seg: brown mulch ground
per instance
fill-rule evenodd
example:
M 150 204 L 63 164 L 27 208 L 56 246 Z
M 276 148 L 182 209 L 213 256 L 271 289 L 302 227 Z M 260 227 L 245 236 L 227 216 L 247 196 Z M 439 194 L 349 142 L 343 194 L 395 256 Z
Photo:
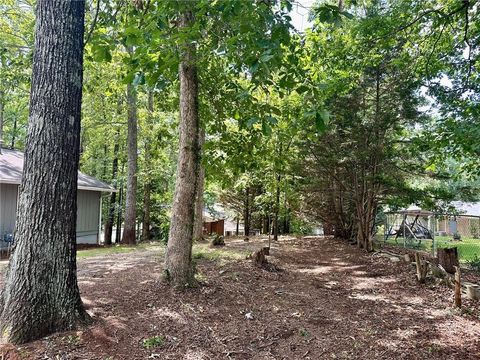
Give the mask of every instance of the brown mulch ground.
M 284 271 L 270 272 L 254 267 L 250 260 L 199 260 L 197 265 L 203 286 L 181 293 L 173 291 L 161 280 L 162 266 L 159 248 L 87 259 L 79 261 L 79 278 L 82 295 L 90 313 L 94 316 L 95 324 L 81 331 L 58 334 L 22 347 L 4 347 L 4 352 L 10 350 L 6 358 L 21 359 L 263 359 L 480 359 L 480 314 L 478 305 L 467 301 L 463 312 L 452 309 L 452 290 L 432 282 L 418 286 L 411 265 L 382 256 L 367 254 L 338 240 L 319 238 L 301 239 L 281 240 L 272 247 L 269 259 Z M 252 250 L 262 247 L 260 240 L 248 242 L 227 240 L 226 252 Z M 160 346 L 146 348 L 143 341 L 159 335 Z

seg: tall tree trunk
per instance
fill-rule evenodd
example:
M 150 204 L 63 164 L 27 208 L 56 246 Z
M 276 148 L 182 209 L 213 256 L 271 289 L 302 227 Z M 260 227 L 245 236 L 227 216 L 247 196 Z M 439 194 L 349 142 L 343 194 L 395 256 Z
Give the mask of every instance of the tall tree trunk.
M 248 185 L 245 190 L 245 196 L 244 217 L 244 232 L 245 240 L 249 240 L 250 228 L 250 189 Z
M 150 229 L 150 225 L 151 189 L 150 166 L 150 137 L 146 135 L 145 148 L 145 165 L 146 173 L 144 186 L 143 207 L 142 234 L 142 241 L 149 241 L 151 238 Z M 154 103 L 153 91 L 151 89 L 148 93 L 148 113 L 149 111 L 148 119 L 150 122 L 149 127 L 151 124 L 151 120 L 153 119 Z
M 120 186 L 119 195 L 117 214 L 116 225 L 116 229 L 115 244 L 119 244 L 121 240 L 122 230 L 123 217 L 122 216 L 122 210 L 124 198 L 124 189 L 123 180 Z M 122 167 L 122 175 L 123 173 L 123 165 Z
M 107 220 L 105 224 L 104 241 L 104 245 L 112 245 L 112 238 L 113 226 L 115 218 L 116 196 L 116 192 L 112 192 L 110 196 L 109 207 L 108 213 Z M 118 165 L 119 141 L 119 130 L 117 130 L 116 139 L 114 147 L 114 150 L 112 166 L 112 176 L 114 187 L 117 183 Z
M 179 66 L 180 92 L 180 99 L 179 150 L 174 199 L 172 209 L 172 215 L 165 263 L 167 275 L 173 287 L 181 288 L 194 282 L 194 274 L 191 262 L 191 258 L 195 204 L 196 191 L 199 167 L 198 144 L 199 115 L 198 110 L 198 85 L 197 70 L 195 62 L 195 44 L 186 42 L 181 50 L 181 58 Z M 194 21 L 192 11 L 185 11 L 182 15 L 179 24 L 181 28 L 190 27 Z
M 203 236 L 203 214 L 204 200 L 203 196 L 204 190 L 205 170 L 200 161 L 199 162 L 199 166 L 197 187 L 197 191 L 195 207 L 195 220 L 193 234 L 193 240 L 196 241 L 202 240 Z M 203 146 L 205 139 L 205 132 L 203 128 L 199 128 L 199 149 L 202 157 L 203 155 Z
M 150 225 L 151 219 L 150 213 L 151 201 L 150 199 L 151 195 L 151 185 L 150 181 L 147 180 L 144 185 L 144 193 L 143 210 L 142 233 L 142 241 L 150 241 L 151 237 L 150 230 L 151 223 Z
M 276 192 L 275 203 L 274 224 L 274 234 L 273 239 L 274 241 L 278 241 L 279 226 L 279 218 L 280 198 L 280 184 L 281 176 L 277 174 L 276 179 Z
M 3 137 L 3 133 L 4 115 L 4 104 L 3 93 L 4 92 L 0 91 L 0 155 L 2 152 L 3 144 L 4 142 Z
M 0 88 L 0 154 L 2 153 L 2 149 L 5 142 L 4 141 L 4 134 L 3 130 L 4 126 L 4 106 L 5 102 L 4 95 L 5 97 L 4 93 Z M 5 68 L 4 59 L 3 55 L 0 59 L 0 62 L 1 68 Z
M 15 149 L 16 136 L 17 132 L 17 117 L 14 117 L 14 120 L 12 132 L 11 144 L 10 147 L 12 150 Z
M 76 268 L 76 233 L 77 181 L 79 161 L 79 147 L 83 61 L 84 1 L 38 0 L 36 6 L 36 25 L 28 133 L 15 234 L 16 245 L 9 265 L 1 302 L 0 332 L 3 340 L 15 343 L 24 343 L 55 332 L 74 328 L 90 320 L 83 307 L 77 283 Z
M 136 203 L 137 181 L 137 95 L 136 90 L 133 84 L 129 83 L 127 86 L 127 97 L 128 119 L 128 133 L 127 137 L 128 151 L 128 164 L 127 175 L 126 198 L 125 212 L 124 229 L 122 239 L 122 244 L 135 245 L 136 243 Z

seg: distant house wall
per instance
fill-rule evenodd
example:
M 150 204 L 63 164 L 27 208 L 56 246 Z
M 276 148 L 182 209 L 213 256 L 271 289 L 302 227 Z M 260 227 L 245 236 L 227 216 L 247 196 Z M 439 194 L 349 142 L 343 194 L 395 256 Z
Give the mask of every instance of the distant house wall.
M 77 243 L 84 244 L 97 244 L 99 232 L 100 199 L 101 193 L 97 191 L 78 190 L 77 199 Z M 18 185 L 6 184 L 0 183 L 0 247 L 4 247 L 7 245 L 1 241 L 5 233 L 13 233 L 15 225 L 18 191 Z
M 208 222 L 204 222 L 203 226 L 204 234 L 209 235 L 213 234 L 224 235 L 224 221 L 223 219 L 221 220 L 214 221 Z
M 449 217 L 445 216 L 437 221 L 437 229 L 436 229 L 438 233 L 443 233 L 447 235 L 453 235 L 454 232 L 452 228 L 452 224 L 450 222 L 456 219 L 456 230 L 462 237 L 467 238 L 477 236 L 480 228 L 480 218 L 476 217 L 464 216 L 460 215 L 455 217 Z
M 88 244 L 97 244 L 98 242 L 99 221 L 100 201 L 101 192 L 93 191 L 79 190 L 77 198 L 77 243 Z
M 226 237 L 227 236 L 232 236 L 236 235 L 237 223 L 234 219 L 233 221 L 227 218 L 226 220 L 225 218 L 225 229 L 224 229 Z M 244 227 L 243 223 L 239 222 L 238 233 L 238 235 L 244 235 Z
M 16 211 L 17 204 L 17 200 L 18 192 L 17 194 L 18 185 L 12 184 L 4 184 L 0 183 L 0 238 L 3 239 L 4 234 L 9 233 L 13 233 L 15 225 Z

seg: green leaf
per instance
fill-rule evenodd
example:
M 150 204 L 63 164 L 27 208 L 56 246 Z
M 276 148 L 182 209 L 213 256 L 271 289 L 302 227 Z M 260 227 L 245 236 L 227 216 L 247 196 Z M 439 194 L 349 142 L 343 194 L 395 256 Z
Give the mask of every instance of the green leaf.
M 320 113 L 317 113 L 316 117 L 315 118 L 315 124 L 317 131 L 321 133 L 325 131 L 326 127 L 326 125 Z
M 113 59 L 112 58 L 108 45 L 103 45 L 95 44 L 92 46 L 93 60 L 97 62 L 101 62 L 106 61 L 104 62 L 109 62 Z
M 265 122 L 262 122 L 262 133 L 266 136 L 270 136 L 272 134 L 272 130 L 270 126 Z
M 277 124 L 278 124 L 278 119 L 272 116 L 267 116 L 266 119 L 270 125 L 271 124 L 273 126 Z
M 136 74 L 136 72 L 132 72 L 134 71 L 127 73 L 123 80 L 124 85 L 125 84 L 129 84 L 133 82 L 135 78 Z
M 305 85 L 302 85 L 298 87 L 295 90 L 297 93 L 301 95 L 302 94 L 308 91 L 309 89 L 309 87 Z
M 330 113 L 325 109 L 323 109 L 319 111 L 319 116 L 320 116 L 322 120 L 325 125 L 328 125 L 330 118 Z
M 254 124 L 256 124 L 257 123 L 259 119 L 257 117 L 254 117 L 250 118 L 247 122 L 247 127 L 252 128 Z
M 343 11 L 339 13 L 342 14 L 344 16 L 349 19 L 353 19 L 354 17 L 354 15 L 346 11 Z

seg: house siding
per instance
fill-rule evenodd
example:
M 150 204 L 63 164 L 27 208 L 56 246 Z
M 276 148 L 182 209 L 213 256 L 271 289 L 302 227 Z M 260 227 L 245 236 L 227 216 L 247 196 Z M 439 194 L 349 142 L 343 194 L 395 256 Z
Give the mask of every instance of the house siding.
M 3 239 L 4 234 L 9 233 L 13 233 L 15 225 L 16 212 L 17 202 L 17 192 L 18 186 L 11 184 L 4 184 L 0 183 L 0 238 Z
M 96 244 L 98 240 L 100 201 L 100 192 L 93 191 L 79 190 L 77 197 L 77 243 Z
M 97 191 L 78 190 L 77 199 L 77 243 L 82 244 L 98 244 L 100 200 L 101 193 Z M 13 233 L 15 225 L 16 212 L 18 193 L 18 185 L 6 184 L 0 183 L 0 240 L 3 238 L 4 233 Z M 6 244 L 0 241 L 0 247 L 5 247 Z

